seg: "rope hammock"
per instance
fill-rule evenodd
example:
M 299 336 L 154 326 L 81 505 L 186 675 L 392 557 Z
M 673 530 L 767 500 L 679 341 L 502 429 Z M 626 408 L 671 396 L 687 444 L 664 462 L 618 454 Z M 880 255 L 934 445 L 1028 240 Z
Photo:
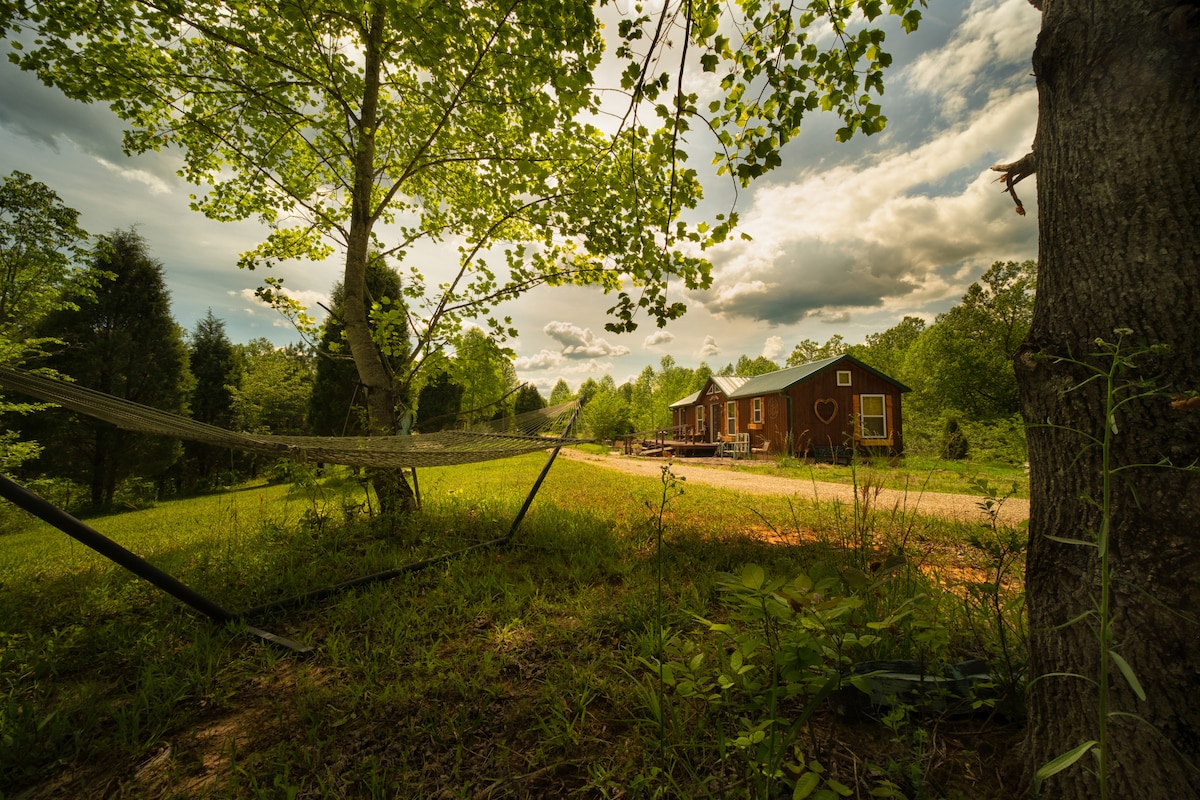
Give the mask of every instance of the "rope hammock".
M 510 457 L 590 440 L 557 436 L 550 440 L 545 434 L 565 431 L 577 405 L 574 401 L 477 426 L 471 429 L 393 436 L 320 437 L 252 434 L 236 432 L 115 397 L 71 383 L 0 366 L 0 385 L 112 424 L 123 429 L 304 461 L 378 468 L 409 468 L 457 465 Z
M 312 647 L 248 624 L 251 620 L 280 610 L 321 600 L 337 593 L 411 573 L 479 549 L 504 545 L 512 540 L 561 447 L 590 440 L 569 437 L 580 409 L 576 401 L 488 423 L 474 430 L 377 437 L 315 437 L 256 435 L 234 432 L 58 380 L 0 366 L 0 385 L 114 424 L 123 429 L 303 460 L 364 467 L 407 468 L 454 465 L 490 460 L 550 449 L 551 453 L 506 535 L 382 572 L 260 605 L 242 612 L 232 612 L 1 474 L 0 495 L 215 621 L 244 623 L 249 633 L 299 654 L 312 653 Z

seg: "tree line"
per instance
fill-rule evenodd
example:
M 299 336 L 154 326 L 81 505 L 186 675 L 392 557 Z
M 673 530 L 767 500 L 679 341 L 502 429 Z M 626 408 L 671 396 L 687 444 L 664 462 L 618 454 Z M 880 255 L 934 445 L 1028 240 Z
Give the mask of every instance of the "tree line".
M 310 343 L 276 347 L 265 338 L 235 345 L 211 310 L 188 331 L 173 319 L 161 264 L 135 229 L 115 231 L 91 243 L 76 214 L 48 187 L 17 171 L 5 178 L 0 199 L 0 362 L 48 371 L 112 395 L 231 429 L 264 434 L 365 435 L 369 429 L 368 399 L 345 340 L 345 290 L 340 282 L 333 287 L 326 322 L 309 328 Z M 583 427 L 601 441 L 671 426 L 670 404 L 701 388 L 711 375 L 753 376 L 847 352 L 914 389 L 904 402 L 911 449 L 962 457 L 966 447 L 947 451 L 950 435 L 987 457 L 1025 460 L 1012 358 L 1028 330 L 1034 294 L 1035 263 L 996 262 L 958 303 L 930 325 L 912 316 L 856 345 L 835 334 L 823 344 L 807 339 L 797 343 L 782 365 L 765 357 L 742 356 L 715 371 L 706 363 L 687 369 L 668 356 L 618 387 L 611 375 L 585 380 L 576 392 L 561 378 L 548 401 L 584 400 Z M 208 445 L 176 442 L 120 430 L 105 423 L 7 398 L 1 407 L 0 464 L 25 476 L 75 481 L 92 507 L 112 507 L 121 489 L 126 497 L 201 491 L 270 469 L 261 456 L 222 452 Z M 412 391 L 398 394 L 406 431 L 429 432 L 543 408 L 547 402 L 533 385 L 520 385 L 509 351 L 478 327 L 464 327 L 426 360 Z M 393 371 L 403 371 L 410 344 L 400 275 L 377 253 L 366 273 L 364 303 L 381 360 Z
M 217 220 L 263 218 L 271 232 L 246 261 L 326 256 L 335 244 L 346 249 L 347 329 L 359 373 L 384 401 L 370 410 L 372 432 L 395 432 L 394 389 L 377 354 L 361 300 L 368 255 L 386 221 L 396 221 L 393 254 L 453 232 L 462 241 L 459 278 L 426 294 L 417 274 L 405 290 L 426 303 L 416 355 L 441 342 L 444 328 L 541 283 L 592 283 L 616 292 L 613 328 L 631 330 L 635 311 L 667 321 L 685 310 L 665 298 L 668 280 L 693 290 L 711 285 L 711 264 L 679 255 L 678 243 L 716 244 L 736 227 L 732 213 L 689 226 L 679 220 L 701 197 L 686 150 L 698 131 L 713 132 L 718 172 L 746 185 L 777 166 L 808 111 L 827 110 L 840 116 L 839 140 L 882 130 L 883 71 L 891 63 L 877 19 L 890 11 L 911 31 L 920 21 L 919 1 L 666 3 L 653 15 L 638 5 L 618 23 L 613 55 L 625 66 L 615 96 L 629 100 L 618 131 L 607 134 L 585 123 L 600 112 L 603 2 L 450 3 L 405 4 L 303 4 L 107 3 L 81 15 L 75 2 L 0 4 L 0 32 L 12 38 L 12 59 L 73 98 L 107 102 L 131 125 L 125 144 L 134 153 L 177 145 L 186 156 L 185 177 L 213 189 L 194 205 Z M 1028 580 L 1031 635 L 1029 724 L 1025 750 L 1031 770 L 1054 766 L 1050 795 L 1072 799 L 1112 796 L 1170 799 L 1193 795 L 1200 756 L 1200 720 L 1184 665 L 1200 661 L 1200 638 L 1195 635 L 1200 549 L 1200 419 L 1195 403 L 1200 366 L 1199 191 L 1200 124 L 1200 17 L 1193 2 L 1031 2 L 1043 17 L 1031 66 L 1039 100 L 1036 141 L 993 145 L 1029 149 L 1027 156 L 993 168 L 1022 216 L 1017 183 L 1037 174 L 1038 288 L 1032 324 L 1014 359 L 1031 469 Z M 1112 663 L 1130 666 L 1111 705 L 1096 701 Z M 490 244 L 510 241 L 507 277 L 493 273 L 485 256 Z M 687 66 L 712 73 L 721 91 L 702 98 Z M 1118 576 L 1109 604 L 1097 611 L 1098 576 Z M 1100 614 L 1120 624 L 1098 638 L 1091 623 Z M 975 386 L 973 403 L 993 403 L 991 387 Z
M 611 375 L 585 381 L 577 393 L 587 400 L 583 417 L 595 439 L 613 439 L 624 434 L 668 428 L 672 423 L 670 404 L 700 389 L 712 375 L 756 376 L 842 354 L 849 354 L 913 389 L 903 397 L 907 450 L 955 458 L 965 458 L 973 444 L 979 457 L 1016 463 L 1025 461 L 1025 446 L 1013 360 L 1030 327 L 1035 296 L 1036 262 L 995 262 L 950 310 L 938 315 L 931 324 L 911 315 L 885 331 L 868 335 L 862 343 L 852 345 L 836 334 L 822 344 L 807 338 L 796 344 L 782 364 L 763 356 L 742 356 L 714 371 L 706 362 L 693 369 L 679 366 L 670 355 L 663 357 L 658 368 L 648 366 L 633 380 L 617 385 Z M 551 402 L 569 396 L 569 388 L 562 380 L 551 393 Z
M 228 429 L 263 434 L 361 435 L 367 431 L 367 402 L 344 339 L 345 292 L 340 284 L 333 286 L 328 317 L 313 342 L 277 347 L 264 337 L 234 344 L 212 309 L 188 331 L 172 315 L 163 266 L 134 227 L 93 238 L 78 225 L 78 213 L 65 205 L 53 190 L 22 172 L 5 176 L 0 193 L 0 363 L 61 377 L 113 396 Z M 0 398 L 0 468 L 24 479 L 55 480 L 76 485 L 82 503 L 98 509 L 164 494 L 198 492 L 260 474 L 274 467 L 258 456 L 122 430 L 108 423 L 4 393 Z M 449 348 L 426 362 L 426 379 L 416 385 L 415 398 L 404 398 L 412 428 L 426 432 L 544 408 L 545 401 L 533 386 L 519 386 L 510 355 L 481 330 L 470 326 L 452 337 Z M 405 352 L 406 328 L 385 323 L 386 309 L 403 301 L 398 273 L 377 257 L 368 269 L 366 302 L 381 353 L 391 362 Z

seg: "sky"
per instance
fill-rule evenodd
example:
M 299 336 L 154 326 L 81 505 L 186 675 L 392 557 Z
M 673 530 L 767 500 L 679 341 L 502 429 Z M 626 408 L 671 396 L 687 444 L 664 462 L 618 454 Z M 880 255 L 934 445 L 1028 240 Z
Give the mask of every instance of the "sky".
M 680 366 L 720 368 L 742 356 L 765 356 L 781 363 L 803 338 L 823 342 L 836 334 L 855 344 L 911 315 L 930 321 L 953 305 L 993 262 L 1036 258 L 1037 234 L 1034 178 L 1020 184 L 1028 216 L 1018 216 L 987 167 L 1025 155 L 1034 139 L 1037 99 L 1030 61 L 1041 17 L 1027 0 L 931 0 L 917 32 L 905 36 L 895 20 L 886 20 L 886 48 L 894 57 L 881 103 L 889 125 L 881 134 L 836 143 L 837 118 L 813 113 L 783 152 L 783 166 L 736 194 L 727 177 L 706 176 L 703 212 L 720 213 L 735 203 L 747 241 L 736 238 L 708 251 L 715 280 L 708 291 L 671 291 L 689 307 L 685 316 L 661 329 L 646 319 L 634 333 L 615 335 L 604 330 L 605 312 L 616 300 L 597 289 L 573 287 L 540 288 L 497 309 L 512 318 L 521 335 L 510 342 L 519 379 L 534 383 L 545 396 L 561 377 L 573 387 L 610 373 L 619 385 L 669 354 Z M 300 339 L 289 323 L 253 297 L 265 274 L 237 269 L 237 255 L 262 241 L 267 230 L 257 222 L 219 223 L 187 208 L 192 187 L 176 175 L 179 157 L 169 151 L 129 158 L 121 150 L 122 123 L 105 106 L 71 101 L 6 62 L 0 63 L 0 176 L 20 169 L 51 188 L 81 214 L 80 225 L 95 235 L 135 225 L 164 269 L 176 321 L 190 331 L 211 307 L 235 343 L 263 336 L 280 345 Z M 275 269 L 294 296 L 316 313 L 342 270 L 335 257 L 321 263 L 288 264 Z M 685 74 L 705 106 L 704 74 Z M 703 154 L 708 143 L 697 139 L 691 150 Z M 441 255 L 433 250 L 421 256 L 436 261 Z M 444 258 L 456 261 L 453 245 Z

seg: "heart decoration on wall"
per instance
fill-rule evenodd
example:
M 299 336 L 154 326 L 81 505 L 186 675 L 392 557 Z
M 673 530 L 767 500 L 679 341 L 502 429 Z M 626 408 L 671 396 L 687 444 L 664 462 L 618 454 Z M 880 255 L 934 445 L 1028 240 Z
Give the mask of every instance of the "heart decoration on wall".
M 827 424 L 831 423 L 837 415 L 838 409 L 838 404 L 836 400 L 831 398 L 823 398 L 815 401 L 814 406 L 814 412 L 816 416 L 822 423 Z

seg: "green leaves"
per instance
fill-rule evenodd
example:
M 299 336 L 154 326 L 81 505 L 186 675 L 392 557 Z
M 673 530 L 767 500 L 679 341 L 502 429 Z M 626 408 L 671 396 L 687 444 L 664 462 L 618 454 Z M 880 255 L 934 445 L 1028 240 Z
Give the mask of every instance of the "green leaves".
M 1095 740 L 1088 740 L 1069 751 L 1057 757 L 1037 770 L 1034 775 L 1034 796 L 1040 796 L 1042 785 L 1046 779 L 1070 767 L 1100 743 Z
M 645 316 L 661 326 L 685 313 L 685 304 L 668 296 L 668 283 L 693 291 L 711 285 L 711 266 L 697 254 L 727 238 L 737 221 L 732 216 L 703 228 L 684 217 L 703 198 L 698 172 L 687 168 L 687 135 L 698 129 L 714 132 L 717 170 L 747 184 L 783 164 L 785 146 L 799 131 L 804 115 L 821 107 L 843 117 L 838 139 L 881 131 L 887 122 L 870 94 L 882 92 L 881 72 L 890 62 L 882 32 L 869 24 L 885 12 L 902 16 L 907 31 L 917 25 L 919 0 L 858 0 L 834 4 L 814 0 L 798 12 L 753 0 L 680 4 L 619 20 L 614 52 L 623 62 L 618 83 L 630 103 L 615 129 L 603 131 L 585 121 L 599 116 L 602 88 L 595 79 L 606 45 L 590 0 L 536 0 L 499 6 L 432 0 L 415 9 L 407 3 L 348 8 L 342 0 L 148 4 L 117 0 L 86 16 L 65 0 L 48 0 L 4 17 L 2 24 L 34 33 L 9 55 L 72 98 L 106 101 L 130 126 L 125 145 L 133 153 L 176 147 L 183 156 L 182 176 L 199 187 L 192 208 L 222 222 L 257 217 L 271 229 L 264 242 L 241 256 L 246 268 L 346 253 L 346 281 L 359 280 L 369 246 L 400 259 L 418 242 L 461 241 L 458 264 L 436 289 L 417 272 L 404 282 L 412 321 L 420 328 L 415 351 L 434 349 L 468 319 L 487 319 L 495 305 L 543 284 L 590 284 L 615 293 L 608 330 L 631 332 Z M 695 63 L 720 79 L 721 97 L 703 97 L 681 85 Z M 498 242 L 519 242 L 500 273 L 489 265 L 490 249 Z M 373 359 L 359 330 L 354 357 Z
M 1145 701 L 1147 696 L 1144 690 L 1132 668 L 1124 658 L 1119 653 L 1114 650 L 1109 650 L 1108 654 L 1140 701 Z
M 805 113 L 817 108 L 840 115 L 845 123 L 835 135 L 843 142 L 859 131 L 869 136 L 884 129 L 886 121 L 878 104 L 870 102 L 860 89 L 883 94 L 882 71 L 891 65 L 891 56 L 881 48 L 885 37 L 882 30 L 850 21 L 857 10 L 869 24 L 885 11 L 902 17 L 902 27 L 911 33 L 922 18 L 910 0 L 859 0 L 833 6 L 815 0 L 796 18 L 781 16 L 776 9 L 747 1 L 739 4 L 746 17 L 736 28 L 742 40 L 733 44 L 724 36 L 708 44 L 713 31 L 711 18 L 696 14 L 693 41 L 702 50 L 701 65 L 704 72 L 718 72 L 727 65 L 721 84 L 727 95 L 723 104 L 709 103 L 710 123 L 725 148 L 717 155 L 722 171 L 734 174 L 744 186 L 782 162 L 767 160 L 757 150 L 759 142 L 777 136 L 783 143 L 797 133 Z M 827 23 L 835 33 L 832 42 L 823 48 L 808 39 L 810 29 Z

